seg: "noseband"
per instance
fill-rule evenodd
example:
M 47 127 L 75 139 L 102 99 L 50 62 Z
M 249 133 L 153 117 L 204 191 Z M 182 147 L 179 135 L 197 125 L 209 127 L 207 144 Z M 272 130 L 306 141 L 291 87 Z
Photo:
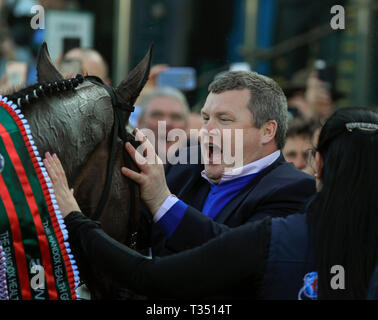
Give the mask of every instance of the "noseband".
M 112 135 L 109 158 L 108 160 L 106 177 L 104 189 L 98 204 L 94 215 L 91 219 L 98 220 L 103 211 L 109 195 L 114 169 L 118 138 L 122 140 L 124 146 L 127 141 L 133 144 L 132 135 L 126 131 L 126 122 L 134 110 L 134 106 L 130 104 L 123 104 L 119 103 L 115 90 L 111 87 L 104 84 L 100 78 L 93 76 L 85 76 L 85 79 L 96 85 L 103 87 L 107 91 L 111 98 L 114 117 L 114 121 L 111 135 Z M 134 197 L 130 196 L 130 202 L 129 229 L 131 229 L 129 233 L 129 246 L 134 249 L 136 248 L 136 242 L 138 225 L 132 223 L 131 218 L 135 213 L 136 209 L 136 205 Z M 130 156 L 123 147 L 122 150 L 123 160 L 126 167 L 130 168 L 132 160 Z M 130 194 L 134 196 L 136 189 L 136 185 L 132 180 L 128 179 Z

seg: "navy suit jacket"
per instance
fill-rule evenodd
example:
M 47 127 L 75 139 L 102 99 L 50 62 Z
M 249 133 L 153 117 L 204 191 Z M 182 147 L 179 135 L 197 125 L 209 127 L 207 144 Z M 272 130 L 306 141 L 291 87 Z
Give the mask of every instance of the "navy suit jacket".
M 287 163 L 281 153 L 277 160 L 259 174 L 228 203 L 213 220 L 200 212 L 210 190 L 210 184 L 200 175 L 205 166 L 201 164 L 186 164 L 166 165 L 165 171 L 167 183 L 170 191 L 189 206 L 182 220 L 176 230 L 167 240 L 157 224 L 153 224 L 152 231 L 153 254 L 161 256 L 195 247 L 204 243 L 223 232 L 246 223 L 262 219 L 268 216 L 275 217 L 281 217 L 302 211 L 307 201 L 316 191 L 314 178 L 296 169 L 292 163 Z M 188 154 L 195 148 L 200 148 L 197 146 L 188 147 Z M 198 151 L 199 158 L 201 153 Z

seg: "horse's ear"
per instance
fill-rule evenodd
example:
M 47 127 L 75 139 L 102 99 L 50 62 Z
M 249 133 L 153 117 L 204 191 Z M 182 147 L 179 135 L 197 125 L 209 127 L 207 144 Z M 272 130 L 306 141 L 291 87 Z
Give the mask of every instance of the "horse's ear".
M 64 79 L 64 78 L 60 73 L 55 67 L 52 62 L 48 51 L 47 45 L 44 41 L 39 50 L 39 52 L 37 58 L 37 75 L 38 83 L 45 82 L 52 82 Z
M 151 44 L 149 51 L 143 59 L 128 75 L 118 86 L 116 90 L 121 103 L 125 103 L 133 105 L 141 92 L 148 79 L 149 75 L 152 57 L 153 48 L 153 44 Z

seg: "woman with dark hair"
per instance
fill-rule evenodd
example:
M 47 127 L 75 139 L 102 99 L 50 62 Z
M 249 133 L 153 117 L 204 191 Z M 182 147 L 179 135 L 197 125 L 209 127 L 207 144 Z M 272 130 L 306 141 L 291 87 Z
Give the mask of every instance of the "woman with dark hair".
M 79 208 L 68 187 L 63 170 L 57 157 L 48 155 L 45 163 L 55 188 L 56 196 L 65 220 L 73 247 L 80 248 L 87 259 L 101 268 L 110 276 L 129 289 L 148 296 L 177 298 L 190 297 L 228 296 L 265 299 L 366 299 L 370 279 L 378 258 L 378 203 L 377 194 L 378 170 L 377 166 L 378 152 L 378 114 L 362 108 L 350 108 L 337 111 L 326 122 L 320 134 L 315 160 L 318 192 L 310 204 L 306 213 L 299 213 L 283 218 L 268 218 L 251 224 L 247 224 L 224 233 L 199 247 L 163 258 L 149 259 L 120 244 L 106 235 L 96 223 L 82 215 Z
M 319 184 L 318 192 L 308 211 L 308 224 L 313 232 L 312 236 L 315 262 L 315 267 L 319 274 L 319 291 L 320 297 L 329 298 L 337 298 L 362 299 L 366 297 L 369 280 L 374 270 L 375 265 L 378 260 L 378 184 L 378 137 L 377 114 L 362 108 L 348 108 L 336 112 L 326 123 L 320 133 L 317 149 L 318 160 L 322 162 L 321 179 L 316 180 Z M 332 275 L 329 270 L 335 265 L 342 265 L 345 269 L 345 290 L 333 290 L 329 285 Z

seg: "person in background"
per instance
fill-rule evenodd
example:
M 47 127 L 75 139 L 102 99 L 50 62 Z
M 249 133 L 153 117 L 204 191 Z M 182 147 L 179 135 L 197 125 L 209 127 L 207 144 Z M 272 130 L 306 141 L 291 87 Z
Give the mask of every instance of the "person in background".
M 285 145 L 283 149 L 283 154 L 286 160 L 293 163 L 297 169 L 302 170 L 307 167 L 309 157 L 309 153 L 312 147 L 312 139 L 314 131 L 314 121 L 306 121 L 298 118 L 292 120 L 289 124 L 289 126 L 286 137 L 286 141 Z
M 187 131 L 188 137 L 190 134 L 195 135 L 193 142 L 194 140 L 197 144 L 197 142 L 199 138 L 199 132 L 201 129 L 203 124 L 203 120 L 200 112 L 195 110 L 192 110 L 189 115 L 188 120 L 188 124 Z M 192 133 L 191 131 L 192 129 Z
M 111 81 L 109 77 L 108 66 L 105 60 L 99 52 L 93 49 L 89 48 L 75 48 L 70 50 L 64 55 L 62 59 L 57 62 L 60 70 L 64 75 L 67 78 L 74 76 L 78 73 L 85 75 L 91 75 L 96 76 L 103 80 L 107 85 L 111 85 Z M 78 70 L 63 70 L 63 64 L 71 61 L 76 62 L 77 60 L 78 64 L 72 64 L 76 69 L 76 65 L 79 65 Z
M 139 105 L 142 99 L 147 95 L 158 88 L 157 83 L 157 78 L 160 73 L 168 69 L 170 65 L 164 64 L 158 64 L 151 67 L 149 76 L 147 81 L 138 98 L 137 99 L 135 104 L 139 107 Z
M 139 106 L 141 109 L 141 113 L 138 120 L 138 128 L 151 130 L 154 136 L 154 143 L 156 152 L 160 151 L 159 156 L 163 159 L 167 154 L 168 152 L 174 154 L 180 146 L 175 144 L 175 141 L 168 141 L 168 133 L 173 129 L 180 129 L 186 132 L 188 128 L 189 105 L 184 94 L 179 89 L 168 87 L 162 87 L 151 91 L 144 96 L 139 102 Z M 175 145 L 173 149 L 171 147 L 174 143 Z
M 158 64 L 151 67 L 149 76 L 147 81 L 145 85 L 139 95 L 135 103 L 135 107 L 134 112 L 130 115 L 128 128 L 131 131 L 138 126 L 138 122 L 141 114 L 142 113 L 142 109 L 140 106 L 141 101 L 143 100 L 145 96 L 149 94 L 153 91 L 157 89 L 157 76 L 162 72 L 168 69 L 170 65 L 164 64 Z
M 312 113 L 312 117 L 321 121 L 325 121 L 335 110 L 335 102 L 333 94 L 329 89 L 324 81 L 320 80 L 318 75 L 316 71 L 312 71 L 307 80 L 307 86 L 306 90 L 305 95 L 306 100 L 310 108 Z
M 290 121 L 291 120 L 297 118 L 305 119 L 309 119 L 313 117 L 313 113 L 307 100 L 305 95 L 306 91 L 306 85 L 309 74 L 309 71 L 306 69 L 301 69 L 295 73 L 290 80 L 287 85 L 283 86 L 283 90 L 287 99 L 288 105 L 288 110 L 291 117 Z
M 11 90 L 14 86 L 21 87 L 27 84 L 29 70 L 33 62 L 33 58 L 28 48 L 23 47 L 16 44 L 10 32 L 7 28 L 2 28 L 4 29 L 0 29 L 0 93 L 3 94 Z M 11 62 L 15 62 L 24 64 L 26 69 L 25 73 L 22 77 L 22 82 L 16 85 L 11 82 L 6 73 L 8 64 Z
M 335 109 L 336 102 L 346 95 L 342 92 L 337 90 L 335 81 L 336 73 L 336 69 L 330 66 L 328 71 L 330 79 L 327 81 L 321 79 L 320 70 L 304 69 L 297 71 L 287 85 L 283 87 L 283 89 L 288 101 L 288 108 L 292 119 L 297 118 L 301 118 L 305 120 L 315 119 L 324 122 L 332 113 Z

